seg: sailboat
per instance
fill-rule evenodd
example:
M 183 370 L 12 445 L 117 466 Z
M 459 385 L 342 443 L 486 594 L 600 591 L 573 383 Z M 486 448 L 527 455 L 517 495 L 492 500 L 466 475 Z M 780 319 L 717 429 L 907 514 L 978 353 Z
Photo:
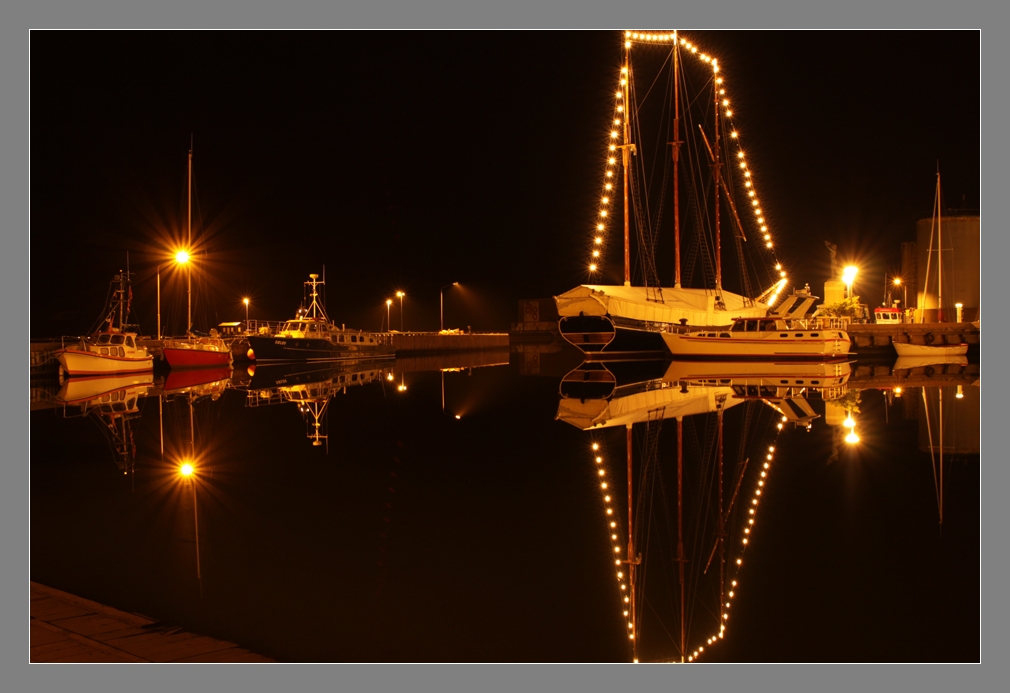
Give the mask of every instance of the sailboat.
M 163 341 L 162 353 L 165 360 L 171 368 L 208 367 L 231 366 L 233 359 L 231 347 L 212 329 L 209 337 L 199 337 L 192 334 L 191 299 L 191 268 L 187 268 L 187 323 L 186 336 L 181 338 L 170 338 Z M 187 247 L 192 248 L 192 230 L 191 226 L 192 208 L 192 146 L 188 155 L 188 196 Z
M 57 350 L 54 354 L 60 365 L 60 376 L 96 376 L 153 371 L 153 355 L 148 352 L 147 348 L 139 345 L 137 333 L 126 329 L 131 306 L 132 294 L 128 272 L 121 272 L 113 278 L 109 302 L 106 307 L 99 331 L 89 337 L 81 337 L 78 344 Z
M 899 358 L 912 357 L 931 359 L 942 362 L 950 358 L 967 354 L 968 343 L 946 344 L 916 344 L 909 342 L 893 342 L 894 348 Z M 937 322 L 944 322 L 943 287 L 943 251 L 941 185 L 940 174 L 937 170 L 935 200 L 933 217 L 937 240 L 937 296 Z M 933 233 L 931 228 L 930 246 L 927 258 L 927 263 L 924 282 L 920 296 L 918 313 L 920 317 L 919 322 L 925 322 L 925 307 L 929 285 L 931 264 L 933 252 Z
M 740 141 L 734 129 L 724 138 L 722 122 L 732 116 L 717 60 L 704 53 L 678 33 L 630 32 L 624 33 L 624 56 L 615 97 L 615 111 L 610 134 L 601 200 L 591 245 L 590 277 L 600 276 L 607 231 L 618 189 L 623 193 L 624 285 L 585 283 L 556 296 L 561 335 L 585 353 L 655 350 L 666 353 L 662 334 L 682 332 L 690 328 L 724 328 L 737 319 L 765 317 L 787 282 L 780 263 L 774 262 L 779 276 L 768 289 L 754 296 L 732 293 L 723 288 L 720 213 L 726 208 L 734 228 L 734 238 L 745 292 L 751 292 L 742 245 L 747 239 L 742 216 L 731 195 L 734 180 L 724 159 L 733 156 L 734 170 L 739 170 L 739 181 L 746 189 L 754 223 L 774 259 L 771 237 L 742 149 L 730 150 Z M 672 106 L 664 111 L 671 129 L 662 128 L 655 138 L 672 146 L 672 157 L 665 166 L 672 174 L 672 186 L 664 173 L 661 184 L 647 192 L 644 162 L 634 167 L 632 159 L 643 160 L 638 148 L 644 144 L 641 113 L 649 94 L 638 100 L 631 51 L 664 51 Z M 660 287 L 655 252 L 667 189 L 672 190 L 675 272 L 673 287 Z M 681 272 L 681 188 L 688 194 L 687 218 L 698 232 L 690 245 L 686 269 L 692 273 L 695 264 L 702 264 L 715 280 L 705 288 L 689 288 Z M 708 98 L 688 98 L 681 79 L 684 68 L 682 54 L 702 62 Z M 644 280 L 641 285 L 632 285 L 630 240 L 633 215 Z M 712 174 L 708 181 L 702 180 L 700 164 L 689 168 L 682 182 L 680 176 L 682 148 L 690 159 L 707 158 Z M 708 120 L 710 136 L 697 122 L 698 138 L 691 121 Z M 649 192 L 653 192 L 657 209 L 649 210 Z M 710 236 L 703 230 L 708 220 L 712 220 Z M 685 139 L 680 140 L 683 119 Z

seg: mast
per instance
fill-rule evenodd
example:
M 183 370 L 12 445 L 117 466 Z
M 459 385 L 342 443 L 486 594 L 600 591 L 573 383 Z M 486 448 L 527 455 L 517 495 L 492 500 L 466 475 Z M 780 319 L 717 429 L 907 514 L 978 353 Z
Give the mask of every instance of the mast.
M 686 626 L 684 569 L 685 561 L 683 535 L 683 418 L 677 417 L 677 438 L 678 442 L 677 459 L 677 497 L 678 519 L 677 555 L 680 591 L 680 640 L 681 662 L 684 662 L 686 651 Z
M 630 590 L 630 618 L 633 625 L 631 631 L 633 658 L 636 662 L 638 658 L 638 650 L 635 638 L 635 631 L 638 624 L 636 616 L 635 571 L 636 560 L 634 555 L 632 519 L 633 514 L 632 477 L 632 424 L 626 424 L 626 431 L 628 498 L 628 563 Z
M 622 147 L 623 185 L 624 227 L 624 286 L 630 286 L 630 251 L 629 190 L 629 150 L 631 146 L 630 139 L 629 119 L 631 115 L 630 88 L 631 73 L 630 64 L 630 41 L 625 43 L 625 61 L 623 85 L 626 112 L 623 121 L 623 143 Z
M 191 137 L 191 145 L 188 154 L 188 184 L 187 207 L 187 252 L 192 253 L 191 205 L 192 191 L 192 135 Z M 192 328 L 191 305 L 191 282 L 192 270 L 190 266 L 187 266 L 187 323 L 186 334 L 189 335 Z
M 937 301 L 938 305 L 937 322 L 944 322 L 944 309 L 942 299 L 942 212 L 941 190 L 940 173 L 938 169 L 937 174 L 937 189 L 936 193 L 937 201 L 937 211 L 938 261 L 938 296 Z
M 719 190 L 721 182 L 720 126 L 719 119 L 719 92 L 713 77 L 714 117 L 714 161 L 713 165 L 714 193 L 714 233 L 716 260 L 716 274 L 715 283 L 717 303 L 722 303 L 721 266 L 720 202 L 719 197 Z
M 675 34 L 672 59 L 674 78 L 674 101 L 672 150 L 673 160 L 674 223 L 675 243 L 675 287 L 679 288 L 681 284 L 680 231 L 679 200 L 679 156 L 680 152 L 679 129 L 679 66 L 678 62 L 679 44 Z

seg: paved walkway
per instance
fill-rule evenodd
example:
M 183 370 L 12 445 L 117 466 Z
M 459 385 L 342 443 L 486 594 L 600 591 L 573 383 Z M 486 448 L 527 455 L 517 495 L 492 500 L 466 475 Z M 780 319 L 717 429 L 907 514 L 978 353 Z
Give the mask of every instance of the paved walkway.
M 34 663 L 63 662 L 71 663 L 84 662 L 273 662 L 269 658 L 253 653 L 232 643 L 189 633 L 142 616 L 124 612 L 31 581 L 30 661 Z

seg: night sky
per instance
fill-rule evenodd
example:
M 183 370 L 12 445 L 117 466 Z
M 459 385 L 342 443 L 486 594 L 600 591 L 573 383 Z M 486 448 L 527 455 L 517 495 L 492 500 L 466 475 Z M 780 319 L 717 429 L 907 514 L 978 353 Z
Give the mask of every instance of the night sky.
M 244 317 L 241 297 L 251 297 L 250 318 L 284 320 L 298 305 L 308 273 L 326 271 L 328 309 L 335 321 L 374 330 L 384 323 L 385 299 L 405 290 L 404 328 L 436 329 L 440 288 L 457 280 L 463 288 L 445 292 L 447 326 L 503 330 L 516 318 L 518 299 L 552 296 L 587 280 L 585 243 L 593 223 L 621 40 L 618 32 L 253 32 L 45 32 L 32 35 L 32 337 L 80 334 L 93 326 L 113 273 L 131 263 L 137 318 L 144 333 L 154 333 L 156 266 L 186 233 L 186 158 L 192 136 L 194 157 L 193 233 L 199 247 L 194 317 L 197 329 Z M 719 60 L 737 110 L 735 120 L 783 261 L 794 283 L 818 287 L 829 277 L 824 239 L 838 244 L 840 260 L 860 263 L 872 304 L 885 272 L 899 269 L 899 242 L 914 239 L 914 222 L 931 214 L 938 163 L 947 207 L 979 208 L 979 36 L 977 32 L 734 32 L 683 32 Z M 181 329 L 186 303 L 179 279 L 168 271 L 162 275 L 163 321 L 171 331 Z M 608 268 L 604 281 L 620 282 L 619 269 Z

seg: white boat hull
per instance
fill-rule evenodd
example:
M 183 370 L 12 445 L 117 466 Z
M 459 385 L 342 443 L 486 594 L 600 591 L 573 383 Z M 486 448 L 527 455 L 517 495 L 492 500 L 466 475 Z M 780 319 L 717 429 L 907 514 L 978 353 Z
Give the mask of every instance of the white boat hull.
M 144 372 L 153 370 L 153 357 L 149 354 L 134 356 L 115 356 L 68 348 L 57 351 L 57 357 L 63 374 L 70 376 L 105 375 L 111 374 Z
M 933 346 L 894 342 L 893 345 L 899 357 L 911 357 L 934 358 L 940 361 L 948 357 L 952 357 L 966 355 L 968 350 L 968 344 L 948 345 L 943 345 Z
M 726 330 L 716 330 L 681 334 L 663 333 L 663 340 L 670 354 L 676 358 L 754 360 L 808 359 L 840 358 L 848 354 L 851 346 L 851 340 L 846 332 L 834 329 L 820 329 L 799 331 L 786 329 L 764 332 L 737 332 Z

